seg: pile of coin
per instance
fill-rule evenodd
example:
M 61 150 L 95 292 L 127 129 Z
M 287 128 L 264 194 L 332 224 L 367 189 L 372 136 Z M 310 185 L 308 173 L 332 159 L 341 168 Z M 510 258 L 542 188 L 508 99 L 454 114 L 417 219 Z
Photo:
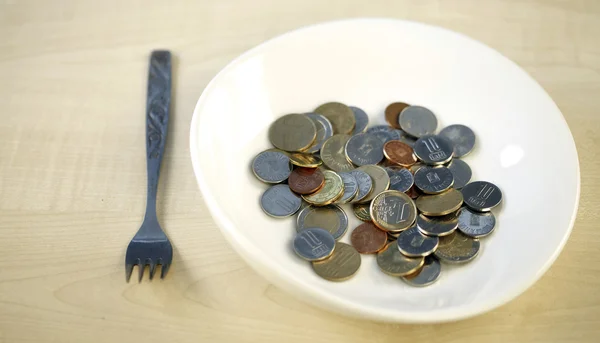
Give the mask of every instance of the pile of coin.
M 388 105 L 385 110 L 385 118 L 389 125 L 378 125 L 367 128 L 370 119 L 362 109 L 335 102 L 320 105 L 311 113 L 283 115 L 270 126 L 268 136 L 274 147 L 257 154 L 250 167 L 258 179 L 272 185 L 261 195 L 260 204 L 265 213 L 276 218 L 288 217 L 298 213 L 292 246 L 299 257 L 311 262 L 316 274 L 327 280 L 342 281 L 351 278 L 361 266 L 361 254 L 375 254 L 376 263 L 384 273 L 400 278 L 411 286 L 427 286 L 439 279 L 443 263 L 467 263 L 479 255 L 480 239 L 493 232 L 497 222 L 491 210 L 502 202 L 502 193 L 496 185 L 485 181 L 470 182 L 472 173 L 468 164 L 461 159 L 472 151 L 475 145 L 475 134 L 469 127 L 459 124 L 447 126 L 436 134 L 438 123 L 435 114 L 425 107 L 398 102 Z M 352 230 L 348 244 L 340 242 L 348 229 L 348 217 L 344 209 L 350 203 L 353 214 L 363 223 Z

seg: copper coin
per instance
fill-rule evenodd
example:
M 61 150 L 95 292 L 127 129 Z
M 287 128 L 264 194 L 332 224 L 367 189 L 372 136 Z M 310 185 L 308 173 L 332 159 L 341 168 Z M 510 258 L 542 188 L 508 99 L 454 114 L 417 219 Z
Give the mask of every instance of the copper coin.
M 417 161 L 413 148 L 406 144 L 400 141 L 392 140 L 384 144 L 383 150 L 384 156 L 391 162 L 405 167 L 409 167 L 415 164 Z
M 392 103 L 386 107 L 385 112 L 385 118 L 389 125 L 397 129 L 401 129 L 400 125 L 399 124 L 399 120 L 400 112 L 405 108 L 409 106 L 408 104 L 401 102 L 394 102 L 396 103 Z
M 414 184 L 406 193 L 407 195 L 413 199 L 419 198 L 418 197 L 422 194 Z
M 301 194 L 310 194 L 316 192 L 320 188 L 321 188 L 325 181 L 324 175 L 319 168 L 302 168 L 300 167 L 293 170 L 289 177 L 288 182 L 290 189 L 296 193 Z
M 351 235 L 351 244 L 359 253 L 368 254 L 374 254 L 384 248 L 387 242 L 387 234 L 371 223 L 363 223 L 354 229 Z

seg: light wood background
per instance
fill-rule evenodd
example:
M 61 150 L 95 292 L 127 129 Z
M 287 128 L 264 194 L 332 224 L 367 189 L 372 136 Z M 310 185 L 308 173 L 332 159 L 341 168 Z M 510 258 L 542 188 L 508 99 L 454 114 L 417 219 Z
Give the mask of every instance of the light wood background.
M 0 342 L 279 342 L 600 342 L 600 236 L 598 199 L 600 191 L 600 1 L 497 1 L 345 1 L 303 0 L 125 1 L 121 0 L 35 1 L 0 0 Z M 537 284 L 512 302 L 488 314 L 460 322 L 437 325 L 395 325 L 358 321 L 325 312 L 304 304 L 258 277 L 227 245 L 207 211 L 192 172 L 188 146 L 189 125 L 196 100 L 211 78 L 235 56 L 263 41 L 298 27 L 329 20 L 361 16 L 402 18 L 438 25 L 463 33 L 485 43 L 517 62 L 549 92 L 564 114 L 577 143 L 581 167 L 582 190 L 579 214 L 572 236 L 555 264 Z M 126 245 L 139 226 L 145 204 L 145 164 L 144 123 L 147 59 L 150 49 L 169 48 L 176 54 L 173 110 L 159 197 L 159 217 L 176 248 L 172 270 L 164 281 L 125 284 L 123 262 Z M 561 161 L 559 156 L 545 167 Z

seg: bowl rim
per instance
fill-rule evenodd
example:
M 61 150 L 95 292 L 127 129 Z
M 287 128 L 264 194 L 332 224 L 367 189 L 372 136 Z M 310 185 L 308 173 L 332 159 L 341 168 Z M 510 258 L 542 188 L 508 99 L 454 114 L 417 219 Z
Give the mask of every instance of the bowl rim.
M 301 27 L 284 33 L 267 40 L 255 46 L 233 59 L 215 75 L 203 90 L 194 108 L 190 129 L 190 153 L 194 172 L 199 187 L 210 213 L 223 235 L 236 252 L 260 275 L 277 286 L 285 285 L 286 292 L 294 288 L 293 296 L 307 295 L 301 299 L 324 309 L 357 318 L 368 318 L 377 321 L 411 323 L 437 323 L 461 320 L 488 312 L 509 302 L 523 293 L 542 277 L 556 260 L 563 249 L 572 231 L 578 211 L 580 198 L 580 167 L 576 144 L 569 126 L 560 109 L 546 91 L 527 71 L 499 52 L 483 43 L 461 33 L 437 26 L 413 21 L 387 18 L 354 18 L 323 22 Z M 233 223 L 226 217 L 214 197 L 200 165 L 199 150 L 196 144 L 200 130 L 198 125 L 200 108 L 208 93 L 221 78 L 236 66 L 271 44 L 295 34 L 316 29 L 320 27 L 364 23 L 382 22 L 401 23 L 407 25 L 423 26 L 431 29 L 462 37 L 472 43 L 492 52 L 519 69 L 543 91 L 557 108 L 561 119 L 570 136 L 575 153 L 576 167 L 576 199 L 567 230 L 549 258 L 533 276 L 511 292 L 506 292 L 496 297 L 473 304 L 468 304 L 457 307 L 440 309 L 434 313 L 430 311 L 416 312 L 405 312 L 400 309 L 396 310 L 378 309 L 358 305 L 324 291 L 318 287 L 305 282 L 269 258 L 258 248 L 241 236 L 232 234 L 236 231 Z M 270 273 L 263 272 L 266 270 L 273 271 Z

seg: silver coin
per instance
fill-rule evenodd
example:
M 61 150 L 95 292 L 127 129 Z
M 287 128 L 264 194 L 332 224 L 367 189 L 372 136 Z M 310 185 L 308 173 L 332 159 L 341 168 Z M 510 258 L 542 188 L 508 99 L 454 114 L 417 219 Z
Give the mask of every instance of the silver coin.
M 333 253 L 335 246 L 335 239 L 329 232 L 321 228 L 308 228 L 297 233 L 293 241 L 293 246 L 296 253 L 298 255 L 302 258 L 308 261 L 317 261 L 325 259 Z
M 348 224 L 348 218 L 345 212 L 338 205 L 316 206 L 311 205 L 302 209 L 298 215 L 297 220 L 297 227 L 296 225 L 297 232 L 313 227 L 318 227 L 326 230 L 337 240 L 343 236 L 347 230 Z
M 431 166 L 425 166 L 418 169 L 414 174 L 415 184 L 423 193 L 430 194 L 436 194 L 441 193 L 449 189 L 454 183 L 454 178 L 452 172 L 447 167 L 441 166 L 429 167 Z
M 349 172 L 355 177 L 358 184 L 358 190 L 357 194 L 352 201 L 355 202 L 363 200 L 371 191 L 373 187 L 373 181 L 369 174 L 359 170 L 354 170 Z
M 354 176 L 349 172 L 341 172 L 337 174 L 342 178 L 344 185 L 344 192 L 341 198 L 336 203 L 346 203 L 350 201 L 357 195 L 358 191 L 358 182 Z
M 425 164 L 432 165 L 444 164 L 451 160 L 453 156 L 453 144 L 446 138 L 434 135 L 426 135 L 417 140 L 413 147 L 415 155 Z
M 299 210 L 302 202 L 301 197 L 291 191 L 288 185 L 284 184 L 280 184 L 269 187 L 263 194 L 260 199 L 260 205 L 264 212 L 270 216 L 279 218 L 291 216 Z
M 412 136 L 417 138 L 435 133 L 437 126 L 437 119 L 433 112 L 426 108 L 421 106 L 408 106 L 401 111 L 399 118 L 399 124 L 403 131 Z
M 395 130 L 400 134 L 400 138 L 398 140 L 412 147 L 414 147 L 415 142 L 416 144 L 416 139 L 410 136 L 403 131 L 399 130 Z
M 256 177 L 260 180 L 267 183 L 279 183 L 284 181 L 288 178 L 292 171 L 292 166 L 287 155 L 281 152 L 275 151 L 263 151 L 256 156 L 252 162 L 252 170 Z
M 412 174 L 408 169 L 401 167 L 395 166 L 384 168 L 386 171 L 390 179 L 390 183 L 389 190 L 396 190 L 402 192 L 407 192 L 412 186 L 414 182 L 414 178 Z
M 455 231 L 459 224 L 458 216 L 454 213 L 443 216 L 435 217 L 428 217 L 422 214 L 417 217 L 416 223 L 419 230 L 424 234 L 430 236 L 443 236 L 448 235 Z
M 438 280 L 441 273 L 441 265 L 438 259 L 435 256 L 431 255 L 425 258 L 424 264 L 416 275 L 412 275 L 407 277 L 401 277 L 403 281 L 412 286 L 419 287 L 423 287 L 428 286 L 432 284 Z
M 502 192 L 497 186 L 489 182 L 483 181 L 476 181 L 468 184 L 461 189 L 465 205 L 471 209 L 481 212 L 488 212 L 494 207 L 500 204 L 502 200 Z
M 447 166 L 453 174 L 454 178 L 454 183 L 453 187 L 456 189 L 461 189 L 470 181 L 472 174 L 471 168 L 469 167 L 467 163 L 462 160 L 457 159 L 453 159 Z
M 400 233 L 397 240 L 398 244 L 398 248 L 403 255 L 411 257 L 421 256 L 425 256 L 429 255 L 435 251 L 439 243 L 439 238 L 427 236 L 422 234 L 416 226 L 415 226 Z
M 368 128 L 366 132 L 375 136 L 382 140 L 384 144 L 391 140 L 400 140 L 402 136 L 402 131 L 394 129 L 390 126 L 386 125 L 379 125 Z
M 333 131 L 332 126 L 328 119 L 322 115 L 315 113 L 305 113 L 311 119 L 312 119 L 317 129 L 316 137 L 315 142 L 311 147 L 306 150 L 307 153 L 314 153 L 318 152 L 321 148 L 324 142 L 333 135 Z
M 475 238 L 485 237 L 486 236 L 493 232 L 496 222 L 495 217 L 492 212 L 486 213 L 481 213 L 472 211 L 467 208 L 462 208 L 459 213 L 458 220 L 458 229 L 463 233 L 468 236 Z
M 362 133 L 351 137 L 346 144 L 345 151 L 347 157 L 352 163 L 359 166 L 377 164 L 384 158 L 383 151 L 383 142 L 375 136 L 367 133 Z
M 369 122 L 369 118 L 367 114 L 361 109 L 357 107 L 351 106 L 348 107 L 353 111 L 356 123 L 354 129 L 352 133 L 354 135 L 365 132 Z
M 439 135 L 447 138 L 453 143 L 454 147 L 454 157 L 462 157 L 466 155 L 471 152 L 474 147 L 475 143 L 475 135 L 473 131 L 468 127 L 464 125 L 458 124 L 454 124 L 446 127 L 440 131 Z

